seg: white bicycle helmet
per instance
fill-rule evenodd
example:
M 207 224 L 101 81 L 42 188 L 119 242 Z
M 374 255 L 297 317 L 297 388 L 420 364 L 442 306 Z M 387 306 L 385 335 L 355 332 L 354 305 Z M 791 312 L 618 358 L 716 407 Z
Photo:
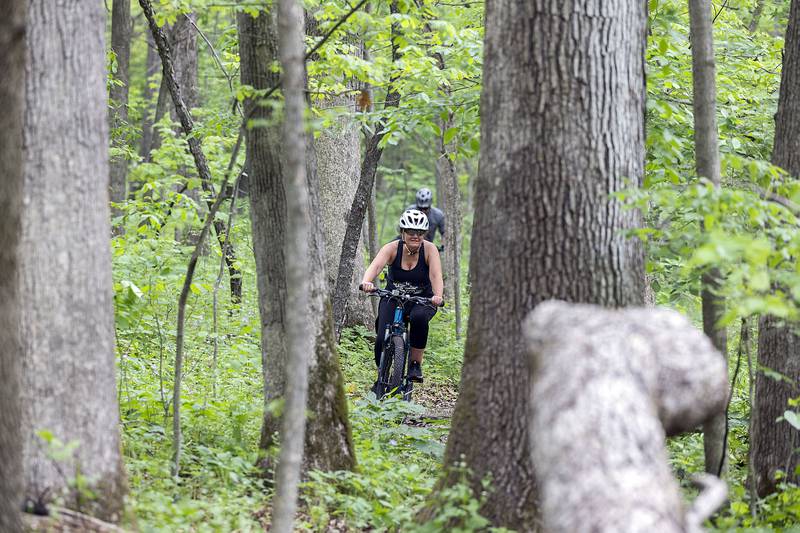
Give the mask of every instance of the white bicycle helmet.
M 432 203 L 432 193 L 430 189 L 426 188 L 422 188 L 417 191 L 416 196 L 416 204 L 418 208 L 429 208 Z
M 402 214 L 399 223 L 399 229 L 404 230 L 408 229 L 415 230 L 420 230 L 427 231 L 429 228 L 429 222 L 427 216 L 422 212 L 416 209 L 409 209 Z

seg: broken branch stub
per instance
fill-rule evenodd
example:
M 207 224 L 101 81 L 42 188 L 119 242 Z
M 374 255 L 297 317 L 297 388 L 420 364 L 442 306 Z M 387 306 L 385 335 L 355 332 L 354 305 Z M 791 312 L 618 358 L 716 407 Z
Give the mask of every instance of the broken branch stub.
M 544 532 L 616 531 L 701 532 L 700 524 L 725 500 L 725 484 L 716 477 L 706 475 L 699 482 L 704 490 L 690 510 L 684 508 L 679 488 L 669 466 L 664 438 L 695 427 L 710 417 L 724 411 L 728 389 L 725 361 L 708 338 L 677 312 L 664 309 L 640 308 L 609 310 L 597 306 L 551 301 L 540 304 L 527 318 L 524 327 L 531 359 L 531 452 L 540 493 Z

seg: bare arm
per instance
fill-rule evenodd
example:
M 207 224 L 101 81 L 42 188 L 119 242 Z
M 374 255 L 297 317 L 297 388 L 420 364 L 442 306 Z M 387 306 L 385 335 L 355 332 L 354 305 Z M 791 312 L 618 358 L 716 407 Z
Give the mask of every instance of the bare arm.
M 366 270 L 362 279 L 362 285 L 366 283 L 371 283 L 378 275 L 383 268 L 394 260 L 394 256 L 396 252 L 397 242 L 393 241 L 383 246 Z
M 429 276 L 431 283 L 433 292 L 435 297 L 443 298 L 443 281 L 440 255 L 436 246 L 432 243 L 425 241 L 425 251 L 429 269 Z

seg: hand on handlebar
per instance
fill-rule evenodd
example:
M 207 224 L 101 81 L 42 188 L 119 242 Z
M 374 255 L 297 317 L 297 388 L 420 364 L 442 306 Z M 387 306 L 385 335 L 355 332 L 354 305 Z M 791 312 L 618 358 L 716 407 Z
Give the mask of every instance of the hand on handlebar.
M 362 291 L 367 293 L 374 292 L 376 288 L 375 287 L 373 283 L 369 282 L 364 282 L 359 285 L 359 289 Z
M 434 295 L 431 299 L 431 301 L 435 306 L 439 307 L 443 306 L 444 302 L 443 297 Z

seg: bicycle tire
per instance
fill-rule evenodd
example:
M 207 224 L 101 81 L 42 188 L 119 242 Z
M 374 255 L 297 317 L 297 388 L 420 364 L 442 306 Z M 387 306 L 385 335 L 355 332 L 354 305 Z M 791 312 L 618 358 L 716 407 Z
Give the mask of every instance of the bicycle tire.
M 403 338 L 399 335 L 395 335 L 390 338 L 389 346 L 392 351 L 391 370 L 388 381 L 388 392 L 394 391 L 402 392 L 401 386 L 405 372 L 405 343 Z

